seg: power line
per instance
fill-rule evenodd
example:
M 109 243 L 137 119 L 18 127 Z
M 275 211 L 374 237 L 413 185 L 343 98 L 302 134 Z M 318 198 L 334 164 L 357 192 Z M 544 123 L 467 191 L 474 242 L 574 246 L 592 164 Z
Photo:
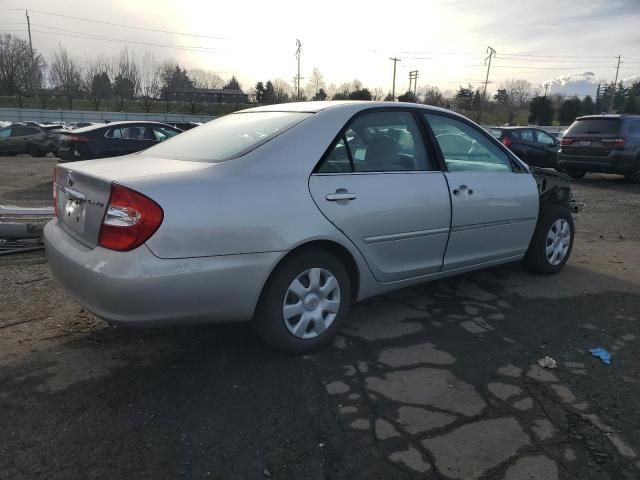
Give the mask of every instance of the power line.
M 92 19 L 61 14 L 38 10 L 32 10 L 32 11 L 43 15 L 47 15 L 71 19 L 81 21 L 96 23 L 130 29 L 148 31 L 152 32 L 170 34 L 186 36 L 219 40 L 223 40 L 225 38 L 216 36 L 199 34 L 181 32 L 150 28 L 116 23 Z
M 55 31 L 32 30 L 34 32 L 53 35 L 57 35 L 75 38 L 79 38 L 133 44 L 156 47 L 161 47 L 203 53 L 220 51 L 221 49 L 213 47 L 196 46 L 182 45 L 166 44 L 129 40 L 92 34 L 71 30 L 58 28 L 40 24 L 33 23 L 31 24 L 36 27 L 44 28 Z

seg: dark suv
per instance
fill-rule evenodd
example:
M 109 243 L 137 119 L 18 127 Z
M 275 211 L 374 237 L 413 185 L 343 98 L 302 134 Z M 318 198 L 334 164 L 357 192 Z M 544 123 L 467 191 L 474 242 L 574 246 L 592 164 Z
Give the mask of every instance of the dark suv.
M 557 168 L 559 144 L 558 140 L 549 133 L 539 128 L 527 127 L 493 127 L 489 129 L 490 133 L 500 141 L 523 161 L 529 165 L 544 168 Z
M 49 131 L 51 128 L 61 128 L 58 126 L 42 126 L 31 122 L 22 124 L 13 124 L 0 130 L 0 154 L 9 154 L 14 155 L 26 153 L 36 157 L 44 156 L 49 152 L 55 152 L 56 144 L 53 133 Z
M 562 138 L 559 159 L 559 168 L 574 178 L 582 178 L 586 172 L 593 172 L 623 174 L 631 181 L 635 183 L 640 183 L 640 115 L 595 115 L 577 118 Z

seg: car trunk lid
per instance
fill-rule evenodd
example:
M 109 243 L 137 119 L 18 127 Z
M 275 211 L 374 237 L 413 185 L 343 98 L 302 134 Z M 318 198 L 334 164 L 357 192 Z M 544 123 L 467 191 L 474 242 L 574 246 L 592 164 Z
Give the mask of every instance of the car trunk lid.
M 128 182 L 145 177 L 172 174 L 210 168 L 212 164 L 131 155 L 129 156 L 57 165 L 54 175 L 54 200 L 58 218 L 63 229 L 74 238 L 89 248 L 93 248 L 97 245 L 101 226 L 109 203 L 112 182 L 127 186 Z

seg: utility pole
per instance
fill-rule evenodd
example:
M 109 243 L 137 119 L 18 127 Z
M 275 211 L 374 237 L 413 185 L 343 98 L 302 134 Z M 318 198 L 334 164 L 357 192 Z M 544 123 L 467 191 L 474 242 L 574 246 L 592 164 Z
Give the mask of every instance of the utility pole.
M 549 88 L 549 84 L 547 82 L 544 86 L 544 97 L 547 97 Z
M 28 10 L 25 10 L 25 13 L 28 27 L 28 31 L 29 43 L 30 51 L 32 59 L 33 59 L 33 52 L 31 35 L 30 24 L 30 19 L 28 14 Z
M 411 91 L 412 89 L 412 83 L 413 81 L 413 92 L 414 96 L 416 96 L 417 86 L 417 81 L 419 74 L 419 70 L 409 71 L 409 91 Z
M 394 63 L 393 74 L 393 78 L 392 97 L 392 101 L 395 101 L 396 96 L 395 95 L 396 72 L 396 65 L 398 61 L 401 61 L 401 59 L 396 57 L 390 57 L 390 58 Z
M 486 97 L 487 87 L 489 76 L 492 58 L 496 55 L 496 51 L 490 46 L 488 46 L 487 51 L 488 55 L 485 59 L 485 65 L 487 65 L 487 71 L 485 80 L 484 85 L 484 90 L 481 104 L 478 116 L 478 123 L 481 123 L 484 106 L 486 101 Z
M 619 69 L 622 62 L 621 61 L 621 55 L 619 55 L 616 70 L 615 81 L 614 81 L 612 97 L 610 106 L 609 111 L 609 113 L 611 113 L 613 109 L 616 97 L 617 89 L 617 84 L 619 73 Z
M 302 45 L 299 39 L 296 39 L 297 51 L 296 49 L 297 69 L 296 83 L 297 87 L 297 100 L 300 100 L 300 78 L 301 80 L 300 71 L 300 65 L 301 49 Z

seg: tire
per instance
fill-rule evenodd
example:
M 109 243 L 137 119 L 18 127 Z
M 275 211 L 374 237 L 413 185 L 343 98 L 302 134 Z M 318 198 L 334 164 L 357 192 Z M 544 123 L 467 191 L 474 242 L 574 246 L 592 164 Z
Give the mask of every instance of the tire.
M 307 250 L 293 255 L 276 268 L 267 281 L 260 298 L 253 320 L 254 326 L 260 336 L 266 343 L 283 352 L 293 354 L 303 354 L 314 351 L 330 343 L 334 338 L 347 315 L 351 301 L 351 287 L 348 273 L 344 265 L 334 256 L 323 250 Z M 335 283 L 328 280 L 332 277 L 337 285 L 326 294 L 321 292 L 322 288 Z M 284 311 L 289 305 L 290 315 L 286 320 Z M 312 282 L 312 276 L 317 277 L 316 288 Z M 302 295 L 296 295 L 290 287 L 297 289 Z M 293 287 L 295 280 L 300 284 Z
M 91 154 L 89 150 L 85 145 L 79 144 L 75 144 L 68 153 L 69 159 L 68 161 L 79 161 L 91 159 Z M 77 151 L 78 155 L 75 154 Z
M 30 156 L 35 157 L 41 157 L 44 155 L 42 151 L 38 146 L 34 145 L 29 145 L 27 149 L 27 152 Z
M 573 220 L 569 209 L 565 206 L 553 204 L 547 204 L 540 207 L 539 217 L 528 249 L 522 261 L 525 268 L 533 273 L 544 275 L 554 274 L 560 271 L 569 259 L 572 250 L 575 232 Z M 568 227 L 568 237 L 564 233 Z M 547 248 L 551 249 L 555 244 L 555 248 L 548 252 Z M 558 258 L 559 254 L 564 256 Z
M 575 179 L 581 179 L 585 176 L 586 172 L 585 170 L 580 169 L 576 169 L 570 168 L 572 169 L 566 169 L 565 172 L 567 174 L 572 178 Z
M 637 159 L 634 165 L 630 171 L 625 175 L 626 180 L 631 183 L 640 183 L 640 159 Z

